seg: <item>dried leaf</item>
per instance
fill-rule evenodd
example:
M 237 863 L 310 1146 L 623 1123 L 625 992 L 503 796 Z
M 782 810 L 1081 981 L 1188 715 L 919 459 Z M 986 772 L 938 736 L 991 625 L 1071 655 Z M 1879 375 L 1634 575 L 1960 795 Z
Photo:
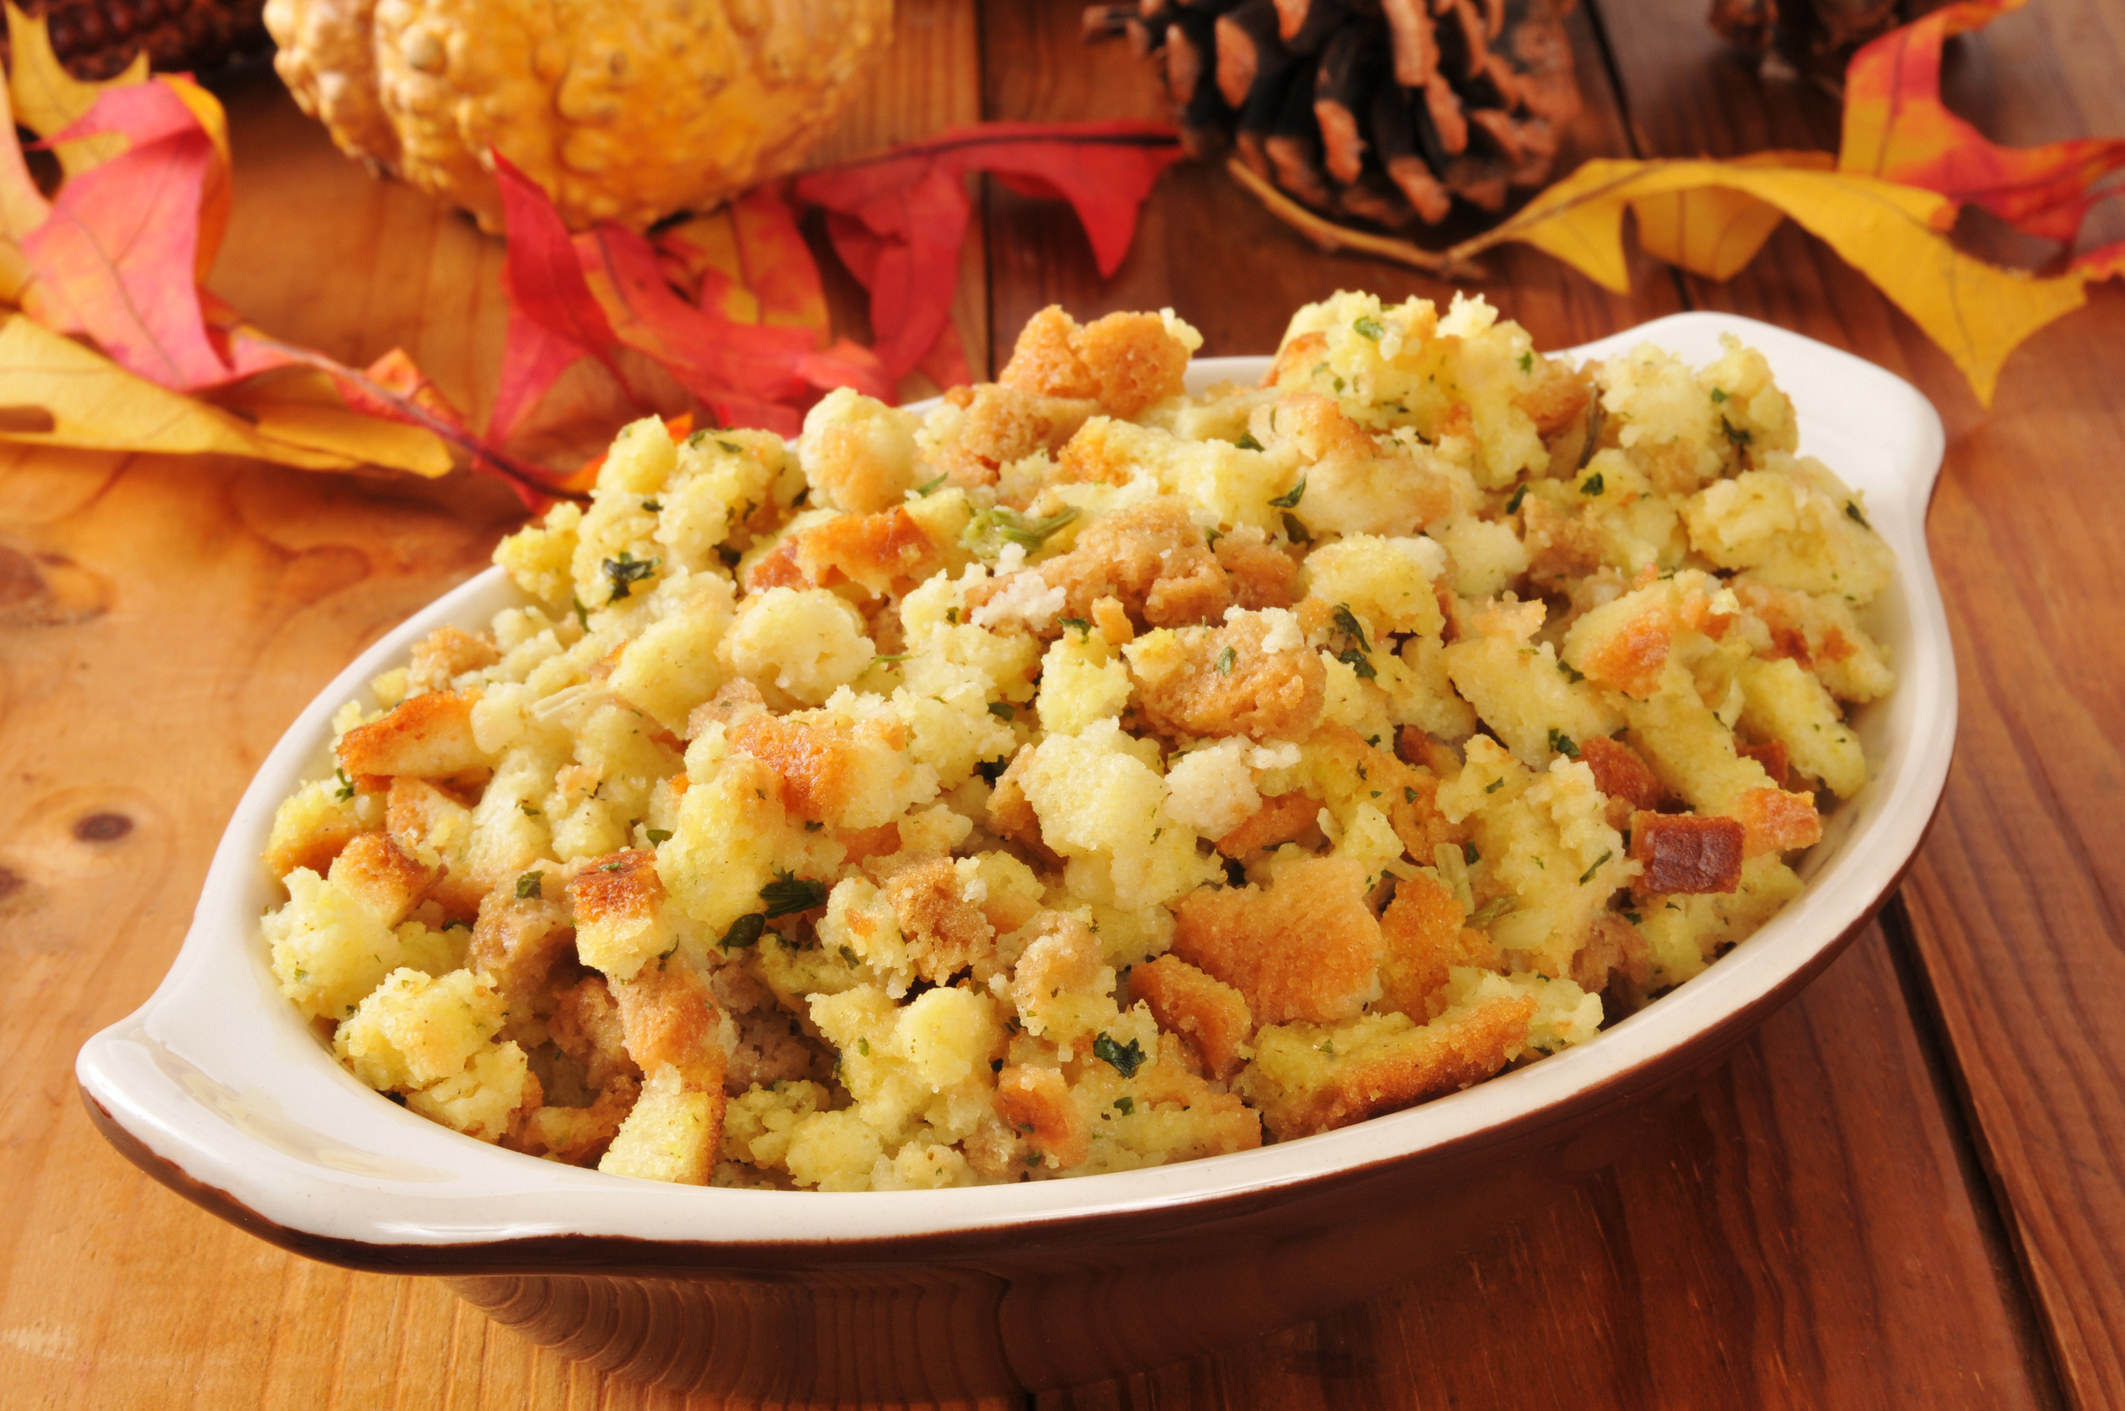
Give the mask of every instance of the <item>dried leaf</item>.
M 503 278 L 509 304 L 503 365 L 487 431 L 489 441 L 504 445 L 555 380 L 581 358 L 596 357 L 621 378 L 611 358 L 617 338 L 585 279 L 567 228 L 542 190 L 496 153 L 495 172 L 502 200 L 508 249 Z
M 1133 121 L 1049 125 L 1000 123 L 962 129 L 870 159 L 806 174 L 793 187 L 798 201 L 827 209 L 829 234 L 841 259 L 870 292 L 875 351 L 889 379 L 896 382 L 920 362 L 943 334 L 957 287 L 960 250 L 970 209 L 963 182 L 967 172 L 987 172 L 1021 194 L 1068 199 L 1087 233 L 1101 274 L 1112 277 L 1133 238 L 1137 212 L 1160 173 L 1183 154 L 1177 134 L 1169 128 Z
M 1978 205 L 2032 234 L 2071 244 L 2091 206 L 2117 189 L 2102 180 L 2125 165 L 2125 139 L 2078 139 L 2019 149 L 1999 146 L 1945 107 L 1940 96 L 1941 50 L 1946 37 L 1980 28 L 2002 14 L 2021 8 L 2027 0 L 1960 0 L 1889 33 L 1863 47 L 1848 65 L 1840 169 L 1928 189 L 1960 202 Z
M 311 470 L 343 470 L 358 467 L 363 459 L 277 438 L 233 415 L 132 374 L 92 350 L 19 314 L 0 315 L 0 439 L 75 448 L 171 454 L 221 454 L 248 457 Z
M 207 338 L 195 285 L 202 190 L 214 158 L 213 143 L 185 103 L 161 83 L 107 91 L 69 132 L 119 135 L 126 149 L 66 179 L 53 202 L 47 220 L 20 240 L 32 274 L 20 292 L 23 309 L 52 330 L 88 335 L 120 365 L 163 385 L 181 390 L 216 385 L 231 375 Z
M 1737 189 L 1703 187 L 1641 198 L 1630 205 L 1637 222 L 1640 245 L 1648 254 L 1698 275 L 1718 281 L 1730 279 L 1752 260 L 1785 217 L 1777 208 Z M 1771 151 L 1728 160 L 1728 165 L 1828 170 L 1835 164 L 1829 154 L 1803 151 Z
M 656 249 L 672 283 L 704 310 L 728 321 L 810 329 L 824 338 L 829 326 L 828 309 L 819 271 L 790 208 L 778 189 L 768 185 L 745 193 L 710 215 L 694 217 L 657 232 Z
M 2005 357 L 2034 331 L 2084 303 L 2088 270 L 2047 278 L 1995 267 L 1959 252 L 1943 233 L 1954 217 L 1954 203 L 1941 195 L 1851 172 L 1752 166 L 1703 160 L 1656 161 L 1596 160 L 1541 193 L 1515 216 L 1447 253 L 1458 260 L 1509 240 L 1529 244 L 1566 261 L 1613 291 L 1629 289 L 1621 236 L 1623 209 L 1648 198 L 1713 190 L 1741 193 L 1785 214 L 1826 243 L 1909 315 L 1957 363 L 1981 401 L 1989 404 Z
M 9 87 L 15 119 L 40 137 L 48 140 L 68 177 L 89 169 L 125 150 L 124 136 L 112 131 L 62 140 L 59 135 L 85 115 L 105 92 L 147 81 L 148 57 L 144 49 L 120 74 L 99 83 L 75 79 L 60 63 L 50 41 L 46 16 L 28 17 L 11 2 L 5 5 L 10 57 Z

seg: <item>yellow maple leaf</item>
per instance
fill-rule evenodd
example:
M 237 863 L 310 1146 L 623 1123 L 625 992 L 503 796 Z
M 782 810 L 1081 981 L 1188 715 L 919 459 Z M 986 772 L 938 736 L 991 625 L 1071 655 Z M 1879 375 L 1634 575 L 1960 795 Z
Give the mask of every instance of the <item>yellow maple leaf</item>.
M 50 139 L 85 114 L 105 89 L 145 82 L 149 73 L 148 55 L 143 48 L 119 75 L 99 83 L 76 79 L 62 66 L 50 41 L 46 17 L 26 15 L 11 2 L 4 4 L 10 54 L 8 83 L 15 119 L 40 137 Z M 52 145 L 64 172 L 71 177 L 125 150 L 127 140 L 119 133 L 101 133 Z
M 1990 404 L 2005 357 L 2032 333 L 2083 304 L 2093 271 L 2082 267 L 2049 278 L 2001 268 L 1959 252 L 1946 234 L 1956 204 L 1938 194 L 1821 164 L 1777 165 L 1766 155 L 1756 162 L 1696 160 L 1594 160 L 1541 193 L 1510 220 L 1444 253 L 1455 264 L 1507 241 L 1529 244 L 1575 266 L 1605 287 L 1622 293 L 1630 287 L 1622 240 L 1623 214 L 1628 207 L 1653 211 L 1654 252 L 1703 273 L 1734 272 L 1767 238 L 1778 214 L 1792 219 L 1860 271 L 1952 358 L 1982 403 Z
M 419 429 L 357 414 L 323 400 L 332 394 L 296 378 L 229 393 L 233 411 L 178 393 L 130 373 L 93 350 L 20 314 L 0 314 L 0 440 L 85 449 L 167 454 L 221 454 L 253 458 L 307 470 L 348 470 L 370 464 L 435 477 L 449 470 L 448 454 L 435 437 Z

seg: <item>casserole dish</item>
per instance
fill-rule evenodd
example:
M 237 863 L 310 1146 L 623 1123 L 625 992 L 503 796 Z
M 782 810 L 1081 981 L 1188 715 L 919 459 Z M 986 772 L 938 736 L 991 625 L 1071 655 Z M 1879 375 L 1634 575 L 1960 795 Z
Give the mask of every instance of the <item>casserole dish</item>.
M 1923 518 L 1944 445 L 1935 411 L 1901 379 L 1812 340 L 1730 315 L 1676 315 L 1569 352 L 1598 359 L 1650 341 L 1698 364 L 1718 357 L 1722 332 L 1760 349 L 1799 411 L 1802 445 L 1866 495 L 1870 518 L 1897 555 L 1896 579 L 1862 620 L 1892 654 L 1898 689 L 1852 717 L 1875 777 L 1832 816 L 1800 867 L 1806 892 L 1707 971 L 1589 1042 L 1449 1097 L 1322 1135 L 1185 1164 L 1061 1181 L 938 1191 L 843 1194 L 673 1187 L 554 1164 L 472 1141 L 381 1099 L 343 1069 L 274 983 L 257 921 L 279 895 L 259 858 L 278 801 L 327 762 L 332 714 L 435 626 L 480 626 L 517 591 L 494 569 L 448 593 L 366 651 L 307 707 L 263 764 L 221 839 L 184 949 L 148 1004 L 83 1047 L 76 1073 L 93 1118 L 128 1157 L 202 1206 L 285 1248 L 352 1267 L 442 1275 L 491 1316 L 571 1355 L 676 1387 L 767 1398 L 940 1398 L 1062 1386 L 1180 1358 L 1360 1299 L 1515 1218 L 1621 1147 L 1650 1099 L 1693 1080 L 1826 965 L 1895 888 L 1940 800 L 1955 734 L 1955 673 L 1944 613 L 1924 548 Z M 1198 359 L 1189 386 L 1258 378 L 1267 358 Z

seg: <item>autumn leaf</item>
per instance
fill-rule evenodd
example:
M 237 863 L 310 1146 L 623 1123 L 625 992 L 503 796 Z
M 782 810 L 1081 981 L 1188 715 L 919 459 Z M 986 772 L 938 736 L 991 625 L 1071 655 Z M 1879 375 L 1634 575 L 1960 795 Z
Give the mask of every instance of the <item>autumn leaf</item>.
M 1946 107 L 1939 94 L 1942 46 L 1945 38 L 1974 30 L 2023 5 L 2027 0 L 1960 0 L 1889 33 L 1861 48 L 1847 68 L 1839 169 L 1931 190 L 1958 202 L 1977 205 L 2035 235 L 2071 244 L 2092 205 L 2117 190 L 2102 180 L 2125 165 L 2125 139 L 2075 139 L 2026 148 L 2000 147 Z
M 216 385 L 231 375 L 207 337 L 195 287 L 201 197 L 214 156 L 213 143 L 185 103 L 165 85 L 153 83 L 106 91 L 68 133 L 118 135 L 125 149 L 67 178 L 52 202 L 46 221 L 19 239 L 30 270 L 19 296 L 24 310 L 58 332 L 86 334 L 119 364 L 167 387 L 183 390 Z
M 963 184 L 968 172 L 987 172 L 1020 194 L 1069 200 L 1088 236 L 1101 274 L 1112 277 L 1133 238 L 1138 209 L 1162 171 L 1183 154 L 1176 132 L 1150 123 L 1123 121 L 1058 125 L 998 123 L 954 131 L 874 158 L 806 174 L 793 185 L 797 200 L 829 211 L 828 230 L 837 254 L 870 293 L 875 353 L 894 382 L 919 363 L 944 334 L 957 286 L 959 255 L 971 209 Z
M 119 88 L 141 84 L 148 80 L 148 56 L 143 48 L 120 74 L 98 83 L 76 79 L 62 66 L 50 41 L 46 16 L 28 17 L 11 2 L 5 5 L 10 61 L 8 81 L 14 118 L 41 138 L 48 139 L 66 174 L 71 176 L 92 167 L 124 150 L 124 136 L 108 131 L 62 139 L 61 134 L 89 112 L 103 94 Z
M 1997 267 L 1959 252 L 1944 233 L 1954 218 L 1955 204 L 1943 195 L 1846 171 L 1758 166 L 1703 160 L 1654 161 L 1596 160 L 1539 194 L 1515 216 L 1448 253 L 1461 260 L 1505 241 L 1526 243 L 1571 263 L 1603 286 L 1621 293 L 1629 288 L 1621 234 L 1624 208 L 1653 197 L 1713 191 L 1738 193 L 1792 218 L 1866 276 L 1952 358 L 1982 402 L 1989 404 L 2006 356 L 2033 332 L 2085 303 L 2086 270 L 2047 278 Z
M 1637 224 L 1639 243 L 1646 253 L 1685 270 L 1716 281 L 1729 280 L 1752 260 L 1785 217 L 1777 207 L 1734 187 L 1705 186 L 1642 197 L 1629 203 Z M 1827 170 L 1835 164 L 1829 154 L 1803 151 L 1770 151 L 1727 160 L 1729 166 Z

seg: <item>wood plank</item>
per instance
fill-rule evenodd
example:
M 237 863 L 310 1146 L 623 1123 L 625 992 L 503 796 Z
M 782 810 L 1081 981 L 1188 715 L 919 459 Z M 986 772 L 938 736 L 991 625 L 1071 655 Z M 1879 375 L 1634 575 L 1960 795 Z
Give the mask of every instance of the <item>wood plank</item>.
M 2125 1402 L 2125 1036 L 2101 1018 L 2106 997 L 2125 993 L 2125 837 L 2115 807 L 2125 783 L 2125 647 L 2088 625 L 2115 616 L 2122 580 L 2114 545 L 2125 530 L 2125 491 L 2112 464 L 2125 424 L 2115 393 L 2125 375 L 2125 294 L 2098 288 L 2088 308 L 2041 333 L 2010 360 L 1991 411 L 1980 409 L 1944 357 L 1837 258 L 1788 227 L 1749 270 L 1725 287 L 1690 281 L 1692 300 L 1763 317 L 1853 349 L 1914 380 L 1941 408 L 1950 428 L 1949 456 L 1929 526 L 1961 666 L 1962 732 L 1942 814 L 1905 890 L 1922 967 L 2005 1219 L 2027 1270 L 2068 1390 L 2084 1406 Z M 2125 132 L 2125 21 L 2103 6 L 2031 7 L 1957 43 L 1946 68 L 1949 101 L 2004 143 Z M 1655 153 L 1729 153 L 1768 143 L 1835 145 L 1836 107 L 1819 92 L 1742 76 L 1704 32 L 1613 3 L 1604 6 L 1636 127 Z M 2016 244 L 1969 220 L 1973 236 L 1994 250 Z M 2107 211 L 2090 238 L 2117 238 L 2121 213 Z
M 1583 1178 L 1571 1198 L 1450 1267 L 1426 1271 L 1379 1299 L 1240 1351 L 1038 1400 L 1045 1411 L 1162 1407 L 1307 1408 L 1513 1405 L 1534 1410 L 1590 1406 L 2001 1407 L 2047 1404 L 2046 1388 L 2025 1372 L 2027 1326 L 1996 1279 L 1958 1161 L 1958 1144 L 1879 931 L 1871 930 L 1794 1004 L 1781 1012 L 1695 1095 L 1673 1107 L 1628 1158 Z

